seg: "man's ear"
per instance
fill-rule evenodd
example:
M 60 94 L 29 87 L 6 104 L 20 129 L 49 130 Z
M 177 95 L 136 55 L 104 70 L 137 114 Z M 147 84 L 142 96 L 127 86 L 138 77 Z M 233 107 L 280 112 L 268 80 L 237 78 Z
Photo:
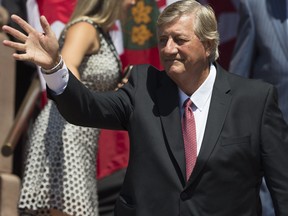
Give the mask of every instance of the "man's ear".
M 212 45 L 212 41 L 208 40 L 204 42 L 203 41 L 203 45 L 205 49 L 206 55 L 208 58 L 211 54 Z

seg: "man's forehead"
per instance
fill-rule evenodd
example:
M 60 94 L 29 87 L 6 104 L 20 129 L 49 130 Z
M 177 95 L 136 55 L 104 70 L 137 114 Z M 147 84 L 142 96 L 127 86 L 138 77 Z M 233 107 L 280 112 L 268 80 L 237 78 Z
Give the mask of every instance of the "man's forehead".
M 193 16 L 191 15 L 184 15 L 180 17 L 172 20 L 172 21 L 166 23 L 160 26 L 158 26 L 157 30 L 159 35 L 171 32 L 172 31 L 175 33 L 179 32 L 180 33 L 186 30 L 192 30 L 193 28 Z

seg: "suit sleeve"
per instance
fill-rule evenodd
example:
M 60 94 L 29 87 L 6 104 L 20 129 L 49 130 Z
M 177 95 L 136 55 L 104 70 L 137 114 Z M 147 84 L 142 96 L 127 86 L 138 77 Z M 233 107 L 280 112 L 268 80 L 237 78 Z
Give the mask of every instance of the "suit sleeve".
M 288 200 L 288 137 L 288 127 L 286 123 L 283 118 L 282 114 L 278 106 L 276 90 L 272 87 L 268 94 L 263 114 L 261 132 L 261 140 L 262 144 L 261 147 L 262 159 L 264 170 L 264 176 L 274 204 L 274 208 L 277 215 L 288 215 L 288 210 L 287 206 Z
M 69 71 L 69 81 L 64 91 L 59 95 L 54 95 L 51 89 L 47 89 L 49 98 L 55 102 L 60 113 L 69 123 L 81 126 L 90 127 L 118 130 L 126 130 L 129 118 L 133 110 L 133 94 L 134 86 L 132 81 L 130 81 L 122 88 L 117 91 L 99 92 L 92 91 L 87 88 Z
M 239 19 L 237 38 L 229 68 L 229 71 L 236 74 L 246 77 L 248 77 L 251 72 L 254 59 L 255 51 L 255 24 L 253 19 L 253 15 L 249 3 L 250 0 L 240 0 L 239 12 L 240 20 Z

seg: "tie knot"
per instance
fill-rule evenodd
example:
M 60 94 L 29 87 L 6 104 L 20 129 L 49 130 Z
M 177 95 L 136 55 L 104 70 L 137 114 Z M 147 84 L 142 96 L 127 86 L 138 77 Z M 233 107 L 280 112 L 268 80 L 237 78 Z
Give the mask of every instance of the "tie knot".
M 192 101 L 190 98 L 187 98 L 184 103 L 183 105 L 185 107 L 183 108 L 190 107 L 193 102 Z

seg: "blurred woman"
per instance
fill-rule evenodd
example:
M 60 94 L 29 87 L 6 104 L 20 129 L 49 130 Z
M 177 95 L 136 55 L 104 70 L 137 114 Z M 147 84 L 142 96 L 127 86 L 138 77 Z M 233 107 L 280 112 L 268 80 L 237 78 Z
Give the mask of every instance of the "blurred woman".
M 20 215 L 40 215 L 44 216 L 53 215 L 98 216 L 98 206 L 96 178 L 96 153 L 100 130 L 98 129 L 77 126 L 70 124 L 63 119 L 53 102 L 50 100 L 46 106 L 37 118 L 32 128 L 28 142 L 28 148 L 27 157 L 19 203 Z M 79 0 L 69 22 L 64 29 L 59 40 L 61 54 L 66 64 L 74 75 L 84 83 L 87 87 L 96 91 L 105 91 L 114 90 L 121 79 L 121 70 L 122 66 L 115 48 L 109 35 L 109 31 L 117 19 L 122 19 L 130 5 L 135 4 L 135 0 Z

